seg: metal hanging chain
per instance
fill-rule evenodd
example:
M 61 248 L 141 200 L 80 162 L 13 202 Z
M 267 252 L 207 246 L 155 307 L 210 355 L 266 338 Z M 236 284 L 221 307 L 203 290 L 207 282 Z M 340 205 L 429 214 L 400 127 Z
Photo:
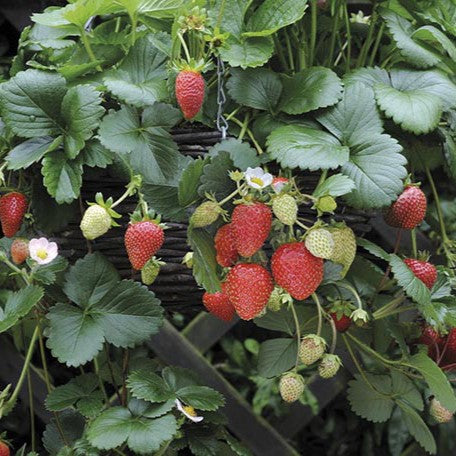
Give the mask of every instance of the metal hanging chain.
M 218 55 L 217 60 L 217 84 L 218 82 L 217 91 L 217 103 L 218 107 L 216 125 L 217 123 L 217 129 L 221 132 L 222 136 L 222 140 L 226 139 L 228 127 L 228 123 L 223 114 L 224 110 L 224 105 L 226 101 L 226 96 L 223 88 L 225 68 L 224 63 L 222 59 Z

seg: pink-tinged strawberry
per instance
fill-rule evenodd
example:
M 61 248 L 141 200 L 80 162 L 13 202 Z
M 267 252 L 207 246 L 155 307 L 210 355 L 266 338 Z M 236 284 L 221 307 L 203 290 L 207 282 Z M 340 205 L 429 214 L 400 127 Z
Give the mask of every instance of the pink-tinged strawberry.
M 283 189 L 289 182 L 289 179 L 284 177 L 279 177 L 274 177 L 271 185 L 275 193 L 280 193 Z
M 216 255 L 216 260 L 219 265 L 223 267 L 229 267 L 233 265 L 236 261 L 238 257 L 238 253 L 236 248 L 234 232 L 231 224 L 227 224 L 220 227 L 217 232 L 214 239 L 215 243 Z
M 447 423 L 453 419 L 453 413 L 443 406 L 437 399 L 433 398 L 429 405 L 429 412 L 431 416 L 435 419 L 437 423 Z
M 301 360 L 304 364 L 308 366 L 319 360 L 325 352 L 326 346 L 326 342 L 323 338 L 319 336 L 314 334 L 310 334 L 303 337 L 300 345 L 299 352 L 299 356 Z
M 328 379 L 334 377 L 337 373 L 339 369 L 342 364 L 340 357 L 336 355 L 332 354 L 324 354 L 318 366 L 318 371 L 321 378 Z
M 235 309 L 228 296 L 224 291 L 226 287 L 225 282 L 222 285 L 222 291 L 214 293 L 210 293 L 206 292 L 203 295 L 203 303 L 207 310 L 218 318 L 227 322 L 231 321 L 235 314 Z
M 310 253 L 302 242 L 294 242 L 281 245 L 274 253 L 271 260 L 271 266 L 273 275 L 275 282 L 289 293 L 294 298 L 298 300 L 303 300 L 313 294 L 320 284 L 323 278 L 323 259 L 316 257 Z
M 257 316 L 265 307 L 274 288 L 271 276 L 267 270 L 258 264 L 242 263 L 233 267 L 229 272 L 226 279 L 226 292 L 229 298 L 240 318 L 246 320 L 250 320 Z
M 432 289 L 437 279 L 437 270 L 434 265 L 426 261 L 419 260 L 410 258 L 404 259 L 405 263 L 417 278 L 421 280 L 426 286 L 428 289 Z
M 0 220 L 3 232 L 5 236 L 10 238 L 14 236 L 19 230 L 23 221 L 24 216 L 26 212 L 28 203 L 26 198 L 22 193 L 16 192 L 10 192 L 0 198 Z
M 29 256 L 28 240 L 26 239 L 19 238 L 14 240 L 11 246 L 11 257 L 13 262 L 17 265 L 23 264 Z
M 192 69 L 186 69 L 179 72 L 176 79 L 175 85 L 176 97 L 185 119 L 189 120 L 195 117 L 201 109 L 204 100 L 205 90 L 205 82 L 200 72 Z
M 10 456 L 10 451 L 9 447 L 6 442 L 2 441 L 0 441 L 0 456 Z
M 147 221 L 134 222 L 129 225 L 126 231 L 124 240 L 130 262 L 133 268 L 140 271 L 144 266 L 155 254 L 161 247 L 164 241 L 164 232 L 162 227 L 154 221 L 146 220 Z
M 268 237 L 271 228 L 272 218 L 272 213 L 270 208 L 261 202 L 255 202 L 253 203 L 246 203 L 236 206 L 232 214 L 232 220 L 231 225 L 234 233 L 236 249 L 241 256 L 246 257 L 250 257 L 256 253 L 261 248 Z
M 281 378 L 279 384 L 279 391 L 282 398 L 285 402 L 291 403 L 296 401 L 300 398 L 304 391 L 305 387 L 305 383 L 304 378 L 300 375 L 294 372 L 286 372 Z
M 426 213 L 427 203 L 426 197 L 422 190 L 416 186 L 412 185 L 408 185 L 386 212 L 384 217 L 386 222 L 391 226 L 398 228 L 411 230 L 421 223 L 424 219 Z

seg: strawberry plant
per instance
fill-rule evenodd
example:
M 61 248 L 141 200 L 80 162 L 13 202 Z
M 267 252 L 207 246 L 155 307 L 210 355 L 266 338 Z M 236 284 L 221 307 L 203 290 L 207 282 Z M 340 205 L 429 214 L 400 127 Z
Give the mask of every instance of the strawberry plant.
M 32 372 L 40 372 L 48 392 L 44 406 L 53 416 L 38 441 L 35 411 L 30 407 L 30 437 L 21 451 L 46 451 L 51 454 L 183 454 L 248 454 L 226 429 L 216 412 L 224 403 L 221 394 L 203 384 L 190 370 L 166 365 L 152 355 L 149 341 L 172 315 L 154 294 L 162 270 L 176 268 L 176 258 L 165 265 L 167 225 L 186 224 L 189 251 L 184 260 L 204 293 L 198 306 L 233 326 L 238 316 L 259 338 L 248 343 L 256 365 L 235 359 L 237 378 L 249 376 L 255 412 L 262 413 L 270 400 L 275 413 L 282 410 L 279 401 L 316 405 L 309 387 L 349 371 L 345 407 L 371 425 L 363 424 L 376 444 L 394 455 L 422 451 L 436 455 L 446 428 L 436 424 L 452 422 L 456 404 L 453 388 L 456 353 L 455 275 L 456 259 L 454 187 L 456 176 L 456 8 L 453 1 L 374 1 L 362 12 L 353 11 L 346 1 L 286 0 L 240 2 L 236 0 L 77 0 L 35 13 L 21 35 L 7 78 L 0 85 L 0 186 L 1 258 L 0 331 L 22 356 L 19 378 L 0 391 L 0 418 L 14 416 L 25 384 L 33 398 Z M 220 141 L 205 152 L 180 153 L 175 130 L 190 132 L 220 130 Z M 70 262 L 62 233 L 75 222 L 83 239 L 78 260 Z M 103 179 L 123 181 L 120 197 L 102 192 Z M 115 268 L 119 256 L 128 258 L 132 268 L 126 279 Z M 100 182 L 100 189 L 87 197 L 88 181 Z M 98 252 L 109 244 L 108 256 Z M 1 451 L 10 452 L 2 438 Z

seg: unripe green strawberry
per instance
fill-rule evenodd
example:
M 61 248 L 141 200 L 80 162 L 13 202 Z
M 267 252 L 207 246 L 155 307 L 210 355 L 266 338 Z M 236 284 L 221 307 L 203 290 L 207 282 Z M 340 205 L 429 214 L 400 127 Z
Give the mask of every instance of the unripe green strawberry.
M 154 257 L 147 262 L 141 270 L 141 280 L 143 284 L 148 285 L 153 284 L 158 275 L 160 271 L 160 267 L 165 263 L 159 261 Z
M 292 372 L 288 372 L 283 375 L 280 380 L 279 384 L 279 388 L 280 394 L 282 398 L 285 402 L 291 403 L 297 401 L 303 393 L 305 388 L 305 383 L 304 379 L 301 375 Z
M 326 344 L 325 340 L 321 337 L 316 335 L 310 335 L 305 336 L 302 340 L 299 351 L 299 356 L 302 362 L 307 366 L 312 364 L 320 359 L 323 355 L 325 351 Z
M 331 354 L 324 354 L 318 366 L 318 371 L 321 378 L 328 379 L 334 377 L 337 373 L 342 363 L 338 355 Z
M 295 199 L 290 195 L 285 193 L 277 196 L 273 199 L 272 206 L 273 212 L 277 219 L 285 225 L 291 226 L 295 224 L 297 219 L 298 207 Z
M 429 408 L 430 415 L 439 423 L 445 423 L 451 421 L 453 417 L 453 413 L 451 412 L 443 406 L 442 405 L 437 399 L 433 398 L 430 403 Z
M 280 310 L 282 304 L 281 295 L 280 289 L 277 287 L 275 287 L 272 292 L 270 296 L 269 300 L 267 304 L 267 309 L 275 312 L 279 310 Z
M 110 215 L 106 209 L 97 204 L 93 204 L 85 212 L 82 219 L 80 224 L 80 228 L 85 238 L 89 240 L 93 240 L 105 234 L 110 228 L 112 224 L 112 219 Z
M 190 219 L 190 224 L 194 227 L 198 228 L 207 226 L 215 222 L 218 218 L 222 210 L 218 203 L 214 201 L 206 201 L 197 207 Z
M 305 245 L 308 250 L 315 256 L 320 258 L 329 259 L 333 255 L 334 251 L 335 243 L 331 232 L 326 229 L 322 228 L 317 228 L 309 231 L 305 239 Z
M 320 197 L 315 205 L 318 211 L 322 213 L 333 213 L 337 207 L 337 204 L 335 200 L 332 196 L 328 195 L 325 196 L 321 197 Z
M 329 259 L 334 262 L 343 265 L 342 276 L 345 276 L 354 260 L 356 253 L 357 246 L 356 245 L 356 239 L 354 233 L 351 228 L 346 226 L 342 227 L 333 228 L 330 230 L 334 240 L 334 249 L 333 253 Z

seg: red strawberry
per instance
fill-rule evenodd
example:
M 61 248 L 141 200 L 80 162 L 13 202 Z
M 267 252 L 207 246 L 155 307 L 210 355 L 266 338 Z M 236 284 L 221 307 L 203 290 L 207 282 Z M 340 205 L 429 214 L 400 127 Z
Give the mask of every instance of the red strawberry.
M 385 215 L 385 221 L 390 225 L 394 227 L 406 229 L 413 229 L 423 221 L 426 213 L 427 203 L 425 195 L 421 189 L 412 185 L 408 185 L 394 203 L 390 206 Z
M 227 322 L 231 321 L 235 313 L 235 310 L 227 295 L 224 291 L 226 287 L 225 282 L 222 286 L 222 292 L 211 293 L 205 292 L 202 299 L 204 305 L 208 311 L 217 317 Z
M 437 279 L 437 271 L 434 265 L 426 261 L 416 260 L 418 259 L 407 258 L 409 259 L 404 259 L 405 264 L 409 267 L 415 276 L 419 279 L 431 290 Z
M 239 254 L 245 257 L 251 257 L 262 247 L 268 236 L 271 228 L 272 218 L 272 213 L 270 208 L 261 202 L 255 202 L 250 204 L 247 203 L 236 206 L 233 212 L 231 225 L 234 233 L 236 248 Z
M 164 232 L 161 226 L 152 221 L 143 221 L 130 224 L 125 234 L 125 244 L 129 259 L 134 269 L 141 270 L 144 266 L 155 254 L 161 247 L 164 241 Z
M 175 86 L 176 95 L 178 103 L 184 115 L 185 119 L 189 120 L 195 117 L 201 109 L 203 103 L 205 91 L 205 81 L 201 74 L 195 70 L 188 69 L 180 71 L 176 79 Z
M 0 441 L 0 456 L 10 456 L 10 450 L 6 443 L 2 441 Z
M 274 188 L 275 193 L 279 193 L 282 191 L 283 187 L 289 183 L 289 179 L 284 177 L 278 176 L 280 177 L 274 177 L 271 186 L 272 184 L 273 190 Z
M 429 357 L 436 361 L 437 359 L 437 352 L 439 352 L 439 356 L 445 345 L 446 340 L 442 337 L 430 326 L 424 326 L 420 337 L 417 342 L 424 345 L 428 346 L 428 353 Z
M 0 198 L 0 220 L 3 232 L 5 236 L 10 238 L 14 236 L 20 228 L 28 205 L 26 197 L 22 194 L 18 192 L 11 192 Z
M 14 240 L 11 246 L 11 257 L 14 263 L 18 265 L 22 264 L 29 256 L 28 240 L 20 238 Z
M 226 283 L 226 292 L 229 298 L 240 318 L 247 320 L 253 319 L 256 316 L 265 308 L 273 289 L 273 282 L 268 270 L 257 264 L 250 264 L 242 263 L 235 266 L 231 269 L 227 276 Z
M 236 261 L 238 257 L 237 248 L 236 250 L 234 233 L 231 224 L 226 224 L 219 228 L 215 236 L 215 240 L 216 258 L 218 264 L 223 267 L 229 267 L 233 265 Z
M 332 313 L 330 314 L 335 324 L 336 330 L 341 333 L 347 331 L 351 325 L 352 321 L 350 317 L 344 314 L 342 314 L 340 318 L 337 317 L 337 313 Z
M 442 366 L 451 365 L 456 363 L 456 328 L 452 328 L 446 337 L 443 343 L 441 341 L 441 351 L 446 347 L 443 357 L 443 361 L 441 363 Z
M 298 300 L 303 300 L 310 296 L 317 289 L 323 278 L 323 259 L 313 256 L 300 241 L 281 245 L 274 253 L 271 260 L 272 273 L 277 284 L 283 288 L 294 298 Z

